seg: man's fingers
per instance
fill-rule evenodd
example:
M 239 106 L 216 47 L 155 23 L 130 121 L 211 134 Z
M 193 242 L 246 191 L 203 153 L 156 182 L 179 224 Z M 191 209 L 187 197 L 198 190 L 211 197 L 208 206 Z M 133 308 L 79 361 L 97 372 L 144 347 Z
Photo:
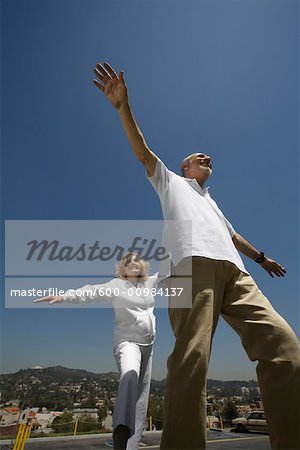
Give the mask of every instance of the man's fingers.
M 268 260 L 262 264 L 263 268 L 267 271 L 272 278 L 274 278 L 274 274 L 277 277 L 284 277 L 286 273 L 286 269 L 279 264 L 275 261 L 271 260 Z
M 99 82 L 95 79 L 93 79 L 93 83 L 104 92 L 105 91 L 105 87 Z
M 94 72 L 94 73 L 100 80 L 101 81 L 102 81 L 105 86 L 108 81 L 103 75 L 102 76 L 99 70 L 95 68 L 93 72 Z
M 97 63 L 97 68 L 102 75 L 105 79 L 107 81 L 108 81 L 112 78 L 103 66 L 99 63 Z
M 125 84 L 124 75 L 124 73 L 122 69 L 119 74 L 119 77 L 122 83 Z
M 269 269 L 268 272 L 273 279 L 275 274 L 278 278 L 280 276 L 278 271 L 274 269 Z
M 120 71 L 119 76 L 117 74 L 114 70 L 109 64 L 105 62 L 104 64 L 97 63 L 96 67 L 93 71 L 96 77 L 93 82 L 107 97 L 115 87 L 122 84 L 126 87 L 124 78 L 123 71 Z
M 270 275 L 272 273 L 273 273 L 278 277 L 284 277 L 285 272 L 280 268 L 273 268 L 269 270 Z
M 277 264 L 276 265 L 272 271 L 279 277 L 283 277 L 286 272 L 284 268 Z
M 118 78 L 117 74 L 116 73 L 113 69 L 109 64 L 105 62 L 104 64 L 103 64 L 105 68 L 109 74 L 112 78 Z

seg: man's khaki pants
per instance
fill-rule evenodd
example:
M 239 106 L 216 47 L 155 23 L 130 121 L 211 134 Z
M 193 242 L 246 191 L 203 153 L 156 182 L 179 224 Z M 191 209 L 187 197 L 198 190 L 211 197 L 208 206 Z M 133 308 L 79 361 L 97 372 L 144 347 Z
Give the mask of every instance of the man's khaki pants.
M 206 377 L 211 348 L 212 339 L 220 314 L 239 335 L 250 360 L 258 360 L 257 373 L 262 399 L 269 428 L 272 449 L 300 449 L 300 352 L 298 340 L 288 324 L 274 309 L 250 276 L 242 272 L 230 262 L 199 257 L 192 257 L 192 308 L 169 308 L 170 321 L 176 338 L 174 349 L 168 360 L 168 371 L 165 398 L 165 417 L 161 445 L 161 449 L 206 449 Z M 170 278 L 170 283 L 176 283 L 176 278 L 184 275 L 186 263 L 191 260 L 187 258 L 174 268 L 174 278 Z

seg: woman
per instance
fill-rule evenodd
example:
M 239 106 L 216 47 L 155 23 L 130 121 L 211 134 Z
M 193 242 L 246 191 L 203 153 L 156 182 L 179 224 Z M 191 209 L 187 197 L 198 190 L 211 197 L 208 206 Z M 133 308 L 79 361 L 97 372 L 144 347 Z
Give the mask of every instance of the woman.
M 78 289 L 69 289 L 61 296 L 49 296 L 34 300 L 35 303 L 46 302 L 52 304 L 64 301 L 82 303 L 100 300 L 107 298 L 111 299 L 115 314 L 114 349 L 114 354 L 120 374 L 120 381 L 114 410 L 113 425 L 113 433 L 114 449 L 137 450 L 144 426 L 147 410 L 151 377 L 152 361 L 152 349 L 155 335 L 154 296 L 158 275 L 148 276 L 149 264 L 144 261 L 135 253 L 128 253 L 117 263 L 116 277 L 108 282 L 97 285 L 86 285 Z

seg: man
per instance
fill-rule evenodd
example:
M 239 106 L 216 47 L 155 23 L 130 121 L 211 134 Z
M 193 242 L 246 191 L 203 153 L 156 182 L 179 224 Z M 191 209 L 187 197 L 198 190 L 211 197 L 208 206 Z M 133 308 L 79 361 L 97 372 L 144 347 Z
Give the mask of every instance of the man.
M 190 308 L 169 308 L 170 321 L 176 338 L 174 349 L 168 360 L 168 372 L 165 397 L 165 418 L 161 444 L 161 449 L 206 449 L 206 376 L 213 334 L 220 314 L 240 336 L 243 345 L 250 359 L 258 361 L 257 372 L 262 398 L 269 427 L 272 449 L 300 449 L 300 353 L 298 340 L 288 324 L 281 318 L 261 292 L 246 270 L 240 257 L 238 251 L 253 259 L 272 276 L 284 276 L 285 268 L 256 249 L 234 230 L 210 196 L 204 185 L 212 171 L 211 158 L 203 153 L 192 154 L 183 160 L 182 167 L 183 178 L 168 170 L 155 154 L 149 149 L 132 113 L 129 103 L 127 90 L 122 70 L 118 76 L 108 64 L 98 64 L 94 71 L 96 78 L 93 83 L 104 92 L 108 99 L 117 110 L 131 146 L 136 156 L 146 168 L 149 179 L 160 197 L 164 218 L 174 220 L 181 224 L 173 251 L 177 256 L 173 260 L 172 274 L 175 278 L 187 273 L 187 265 L 192 266 L 192 304 Z M 192 241 L 190 227 L 182 225 L 183 220 L 192 220 Z

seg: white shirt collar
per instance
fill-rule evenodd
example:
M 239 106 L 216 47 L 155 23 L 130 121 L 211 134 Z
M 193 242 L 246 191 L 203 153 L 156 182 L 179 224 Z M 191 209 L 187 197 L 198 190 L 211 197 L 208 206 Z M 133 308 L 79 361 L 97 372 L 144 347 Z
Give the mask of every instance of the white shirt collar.
M 197 191 L 202 195 L 204 196 L 204 195 L 208 194 L 208 189 L 211 187 L 203 187 L 203 189 L 195 178 L 192 179 L 183 177 L 182 178 L 191 184 L 193 188 Z

